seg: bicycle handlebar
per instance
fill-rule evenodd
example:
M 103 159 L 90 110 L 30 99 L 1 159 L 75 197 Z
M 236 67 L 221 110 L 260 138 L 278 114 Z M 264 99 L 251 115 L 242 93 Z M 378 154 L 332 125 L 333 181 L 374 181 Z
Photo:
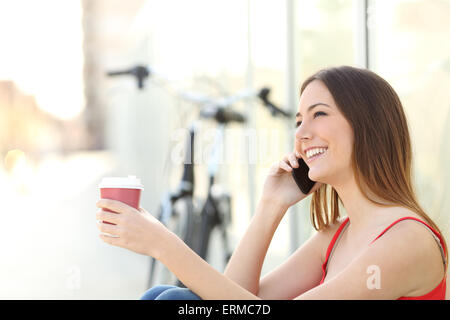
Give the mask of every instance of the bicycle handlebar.
M 207 108 L 203 109 L 200 113 L 200 117 L 204 118 L 205 119 L 209 119 L 213 118 L 214 119 L 220 124 L 227 124 L 231 122 L 235 122 L 242 123 L 246 122 L 246 118 L 241 113 L 228 109 L 226 109 L 222 107 L 214 107 L 212 108 Z
M 281 109 L 271 102 L 268 97 L 270 93 L 270 89 L 268 88 L 265 88 L 261 89 L 258 95 L 258 96 L 262 101 L 265 106 L 268 107 L 271 112 L 272 115 L 275 116 L 280 115 L 286 118 L 290 118 L 291 114 Z
M 151 73 L 150 69 L 145 66 L 139 65 L 129 69 L 123 70 L 106 72 L 108 76 L 115 76 L 130 75 L 135 76 L 137 81 L 138 81 L 138 87 L 139 89 L 143 89 L 144 85 L 144 80 L 149 77 Z
M 232 96 L 227 97 L 219 100 L 214 100 L 203 95 L 184 92 L 178 93 L 178 96 L 183 99 L 192 103 L 218 107 L 216 118 L 220 123 L 226 123 L 232 121 L 244 122 L 245 118 L 242 116 L 238 117 L 236 113 L 232 115 L 229 111 L 225 114 L 220 108 L 226 108 L 238 101 L 252 98 L 259 98 L 264 106 L 268 108 L 273 116 L 277 116 L 279 115 L 285 118 L 290 118 L 292 115 L 278 107 L 272 102 L 269 100 L 270 88 L 263 88 L 258 91 L 247 90 Z M 130 75 L 135 77 L 138 83 L 138 88 L 143 90 L 144 84 L 144 80 L 151 76 L 156 75 L 161 78 L 170 82 L 169 78 L 147 66 L 142 65 L 138 65 L 129 69 L 107 72 L 107 76 L 117 76 Z

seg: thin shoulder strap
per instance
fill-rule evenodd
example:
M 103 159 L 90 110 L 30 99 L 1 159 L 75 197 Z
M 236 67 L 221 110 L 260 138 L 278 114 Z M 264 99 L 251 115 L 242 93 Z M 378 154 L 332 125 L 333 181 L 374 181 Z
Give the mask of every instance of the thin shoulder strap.
M 445 258 L 446 254 L 446 249 L 448 248 L 445 248 L 443 239 L 441 235 L 429 225 L 425 222 L 421 220 L 414 217 L 404 217 L 395 221 L 391 224 L 378 235 L 371 243 L 372 243 L 382 236 L 385 233 L 393 226 L 399 222 L 401 221 L 408 220 L 413 220 L 421 223 L 427 227 L 431 232 L 439 246 L 444 263 L 445 266 L 446 262 Z
M 324 263 L 324 267 L 325 265 L 327 268 L 328 261 L 336 243 L 342 232 L 342 231 L 349 221 L 349 217 L 347 217 L 341 224 L 334 235 L 328 247 L 326 254 L 326 258 Z

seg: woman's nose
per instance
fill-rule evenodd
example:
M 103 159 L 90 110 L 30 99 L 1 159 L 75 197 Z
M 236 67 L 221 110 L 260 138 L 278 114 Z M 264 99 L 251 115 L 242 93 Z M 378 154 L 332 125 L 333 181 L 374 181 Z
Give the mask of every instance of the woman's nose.
M 300 126 L 298 126 L 295 132 L 295 136 L 296 140 L 300 140 L 307 139 L 311 138 L 311 134 L 309 129 L 306 124 L 307 123 L 302 122 Z

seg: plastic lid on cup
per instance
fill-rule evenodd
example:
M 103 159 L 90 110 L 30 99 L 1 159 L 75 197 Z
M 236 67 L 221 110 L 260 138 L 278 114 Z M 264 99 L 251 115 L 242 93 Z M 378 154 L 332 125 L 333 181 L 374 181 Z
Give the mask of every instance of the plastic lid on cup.
M 140 180 L 136 176 L 130 175 L 127 177 L 107 177 L 103 178 L 99 185 L 99 188 L 117 188 L 138 189 L 144 189 L 144 188 Z

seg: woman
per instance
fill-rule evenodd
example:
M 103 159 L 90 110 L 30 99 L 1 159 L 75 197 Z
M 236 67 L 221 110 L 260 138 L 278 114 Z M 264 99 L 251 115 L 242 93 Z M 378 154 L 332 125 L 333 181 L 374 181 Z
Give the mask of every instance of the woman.
M 120 214 L 98 211 L 97 220 L 111 222 L 117 225 L 99 224 L 100 231 L 119 236 L 114 238 L 101 235 L 102 241 L 154 257 L 164 263 L 189 289 L 160 286 L 151 289 L 141 298 L 146 299 L 374 299 L 444 299 L 446 286 L 447 247 L 439 229 L 418 204 L 412 185 L 411 174 L 412 151 L 407 121 L 399 98 L 387 82 L 371 71 L 347 66 L 320 70 L 304 82 L 301 88 L 294 150 L 272 166 L 265 182 L 262 196 L 247 230 L 222 274 L 206 263 L 178 238 L 142 208 L 138 211 L 120 202 L 102 199 L 96 205 L 101 208 L 108 208 Z M 318 231 L 281 265 L 260 279 L 263 262 L 273 235 L 288 208 L 307 197 L 298 188 L 290 174 L 298 165 L 297 158 L 302 158 L 309 167 L 309 178 L 317 182 L 308 195 L 312 193 L 311 216 L 313 225 Z M 347 218 L 340 218 L 339 201 L 345 209 Z M 329 211 L 327 189 L 331 189 Z

